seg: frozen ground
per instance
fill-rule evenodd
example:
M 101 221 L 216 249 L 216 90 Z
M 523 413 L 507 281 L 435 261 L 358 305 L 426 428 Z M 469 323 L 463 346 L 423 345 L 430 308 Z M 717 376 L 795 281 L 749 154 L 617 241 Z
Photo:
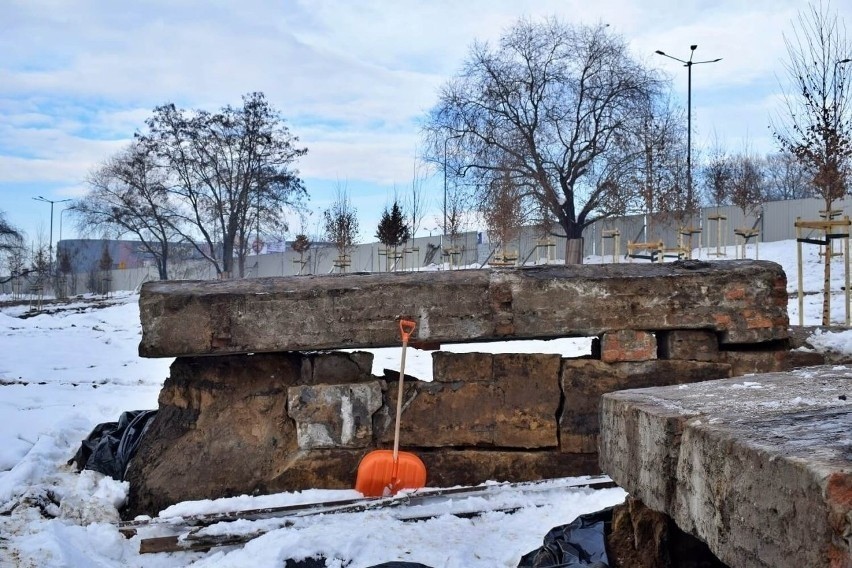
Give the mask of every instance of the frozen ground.
M 403 523 L 379 511 L 305 520 L 291 528 L 274 530 L 243 547 L 200 553 L 138 555 L 139 538 L 123 539 L 114 526 L 127 486 L 89 471 L 78 476 L 66 463 L 95 424 L 116 419 L 123 410 L 156 408 L 159 390 L 168 373 L 169 359 L 140 359 L 137 354 L 140 331 L 136 294 L 119 293 L 106 306 L 96 309 L 91 301 L 79 301 L 58 312 L 29 316 L 27 306 L 0 309 L 0 566 L 50 567 L 189 566 L 282 566 L 286 558 L 327 557 L 331 566 L 368 566 L 390 560 L 405 560 L 437 567 L 515 566 L 522 554 L 539 546 L 547 529 L 624 499 L 620 488 L 600 491 L 552 489 L 534 499 L 523 495 L 512 497 L 527 505 L 514 514 L 490 513 L 472 520 L 443 515 L 427 521 Z M 259 498 L 179 504 L 171 515 L 352 497 L 353 491 L 314 490 Z M 823 269 L 815 246 L 806 246 L 804 251 L 805 324 L 814 326 L 820 322 Z M 520 342 L 453 346 L 449 349 L 525 352 L 554 352 L 570 355 L 588 352 L 589 340 L 562 340 L 549 342 Z M 796 294 L 796 242 L 761 243 L 760 258 L 781 263 L 788 275 L 788 293 Z M 820 349 L 852 354 L 852 332 L 818 332 L 810 341 Z M 845 322 L 842 259 L 835 259 L 832 274 L 832 320 L 836 325 Z M 406 371 L 427 380 L 431 376 L 429 353 L 410 350 Z M 375 372 L 399 366 L 399 348 L 375 350 Z M 798 323 L 798 302 L 792 296 L 789 310 L 791 323 Z

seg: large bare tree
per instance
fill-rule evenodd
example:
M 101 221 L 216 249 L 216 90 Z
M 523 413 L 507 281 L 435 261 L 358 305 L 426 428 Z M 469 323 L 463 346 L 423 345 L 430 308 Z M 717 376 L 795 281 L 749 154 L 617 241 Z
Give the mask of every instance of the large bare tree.
M 830 210 L 834 202 L 843 198 L 848 190 L 852 152 L 852 93 L 850 89 L 852 46 L 847 38 L 844 24 L 831 9 L 828 2 L 819 2 L 800 12 L 791 34 L 785 36 L 788 60 L 786 66 L 789 85 L 784 98 L 786 105 L 773 124 L 776 139 L 783 150 L 792 153 L 808 170 L 817 195 L 824 200 L 826 209 Z
M 429 115 L 426 128 L 432 162 L 446 164 L 452 158 L 452 171 L 461 173 L 470 187 L 488 187 L 489 182 L 508 172 L 514 184 L 553 215 L 568 240 L 567 263 L 582 263 L 582 231 L 597 219 L 615 214 L 606 208 L 603 196 L 617 186 L 601 163 L 624 136 L 632 118 L 661 85 L 656 75 L 631 56 L 624 40 L 604 26 L 574 26 L 550 19 L 540 22 L 522 20 L 507 31 L 496 46 L 475 42 L 461 72 L 443 87 L 438 102 Z M 449 141 L 453 153 L 444 151 Z
M 789 152 L 780 152 L 766 155 L 763 161 L 763 167 L 766 184 L 766 200 L 787 200 L 807 198 L 813 196 L 813 189 L 809 182 L 807 172 L 795 155 Z
M 196 249 L 213 264 L 219 277 L 232 277 L 234 259 L 238 259 L 239 275 L 244 276 L 245 261 L 250 245 L 250 233 L 261 223 L 278 233 L 285 222 L 285 210 L 298 207 L 306 193 L 293 164 L 308 151 L 296 146 L 299 139 L 291 134 L 279 112 L 271 106 L 262 93 L 251 93 L 243 97 L 243 106 L 235 108 L 229 105 L 217 112 L 198 111 L 188 112 L 169 104 L 155 108 L 153 116 L 146 121 L 149 130 L 139 138 L 154 151 L 170 174 L 169 190 L 182 206 L 176 211 L 185 223 L 180 227 L 184 237 L 195 245 Z
M 87 176 L 89 192 L 73 204 L 71 210 L 76 216 L 79 226 L 84 232 L 99 231 L 112 227 L 117 235 L 130 234 L 140 242 L 143 250 L 155 260 L 160 280 L 167 280 L 171 244 L 178 239 L 179 220 L 174 212 L 171 196 L 166 187 L 167 174 L 157 166 L 154 156 L 146 146 L 134 141 L 130 146 L 110 158 Z

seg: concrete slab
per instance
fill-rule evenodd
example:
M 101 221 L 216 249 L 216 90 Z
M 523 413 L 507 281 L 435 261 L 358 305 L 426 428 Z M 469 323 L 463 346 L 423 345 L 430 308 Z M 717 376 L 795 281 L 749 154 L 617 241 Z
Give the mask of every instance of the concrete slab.
M 162 357 L 396 346 L 401 342 L 395 320 L 401 316 L 414 318 L 418 324 L 415 340 L 441 343 L 599 336 L 605 332 L 625 330 L 660 331 L 678 329 L 701 329 L 715 332 L 723 345 L 763 343 L 788 338 L 786 277 L 779 264 L 763 261 L 682 262 L 659 264 L 630 264 L 551 266 L 504 270 L 467 270 L 246 279 L 222 281 L 169 281 L 144 283 L 140 297 L 140 315 L 143 331 L 139 354 L 146 357 Z
M 825 366 L 783 373 L 775 373 L 673 386 L 620 391 L 604 395 L 601 402 L 600 460 L 602 470 L 635 497 L 653 509 L 670 515 L 680 528 L 705 541 L 717 557 L 731 567 L 818 567 L 847 568 L 852 566 L 852 366 Z

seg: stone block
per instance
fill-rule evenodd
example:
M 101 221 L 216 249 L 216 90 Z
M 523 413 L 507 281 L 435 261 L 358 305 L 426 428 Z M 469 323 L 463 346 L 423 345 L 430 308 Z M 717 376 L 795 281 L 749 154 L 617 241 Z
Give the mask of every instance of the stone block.
M 564 398 L 562 411 L 559 420 L 560 446 L 563 452 L 582 453 L 598 452 L 599 416 L 599 406 L 601 397 L 604 393 L 625 389 L 688 383 L 730 377 L 730 366 L 726 364 L 675 360 L 662 360 L 639 362 L 609 363 L 587 359 L 566 359 L 562 361 L 560 382 Z
M 608 363 L 632 361 L 649 361 L 657 358 L 657 344 L 655 336 L 647 331 L 625 329 L 604 333 L 601 338 L 600 348 L 601 352 L 601 360 Z
M 662 359 L 670 359 L 691 360 L 713 362 L 719 360 L 719 349 L 717 336 L 714 332 L 703 330 L 674 330 L 658 333 L 659 354 Z
M 824 365 L 828 362 L 823 354 L 815 351 L 803 351 L 790 351 L 788 354 L 788 362 L 791 369 L 814 366 Z
M 365 383 L 326 385 L 304 385 L 287 388 L 287 408 L 289 416 L 296 421 L 296 436 L 299 449 L 357 448 L 369 446 L 372 442 L 372 415 L 382 406 L 382 389 L 378 380 Z
M 518 482 L 570 476 L 594 475 L 600 472 L 596 454 L 566 454 L 555 450 L 545 451 L 508 451 L 480 449 L 457 449 L 453 451 L 431 450 L 418 450 L 414 452 L 422 459 L 427 470 L 427 482 L 428 486 L 443 487 L 458 485 L 472 485 L 490 481 Z
M 159 409 L 128 468 L 126 479 L 131 483 L 126 514 L 131 516 L 142 513 L 153 514 L 176 502 L 265 492 L 278 469 L 297 451 L 295 425 L 286 412 L 287 387 L 299 383 L 301 357 L 297 354 L 282 353 L 238 356 L 179 358 L 174 361 L 159 397 Z
M 558 446 L 556 413 L 560 402 L 559 376 L 560 355 L 519 354 L 521 355 L 493 355 L 494 379 L 488 382 L 444 383 L 406 382 L 401 428 L 401 445 L 409 447 L 460 447 L 537 448 L 554 447 Z M 392 443 L 397 384 L 389 382 L 386 407 L 378 413 L 374 427 L 381 445 Z
M 363 351 L 347 352 L 335 351 L 331 352 L 303 353 L 301 384 L 335 384 L 352 383 L 371 380 L 373 353 Z
M 784 371 L 791 369 L 789 353 L 786 349 L 778 349 L 762 351 L 741 350 L 735 351 L 720 351 L 720 361 L 731 364 L 731 376 L 734 377 L 752 374 L 759 374 Z
M 610 331 L 629 329 L 653 332 L 677 329 L 703 329 L 715 331 L 724 344 L 763 343 L 787 338 L 786 278 L 780 266 L 771 262 L 746 260 L 713 262 L 685 261 L 659 264 L 577 265 L 529 267 L 515 270 L 477 270 L 335 275 L 205 281 L 161 281 L 144 283 L 140 296 L 140 315 L 143 331 L 138 353 L 144 357 L 162 357 L 398 346 L 401 339 L 395 322 L 400 316 L 413 317 L 418 325 L 414 340 L 443 343 L 570 337 L 594 337 Z
M 487 382 L 493 379 L 493 355 L 488 353 L 456 353 L 440 351 L 432 353 L 433 367 L 433 381 L 446 383 L 459 382 Z
M 848 396 L 852 383 L 852 367 L 818 367 L 783 373 L 775 373 L 677 386 L 621 391 L 603 395 L 601 405 L 600 465 L 619 485 L 650 508 L 668 514 L 682 530 L 701 539 L 722 562 L 734 567 L 779 568 L 809 566 L 847 566 L 852 559 L 852 492 L 852 458 L 849 454 L 849 433 L 852 422 L 852 402 Z

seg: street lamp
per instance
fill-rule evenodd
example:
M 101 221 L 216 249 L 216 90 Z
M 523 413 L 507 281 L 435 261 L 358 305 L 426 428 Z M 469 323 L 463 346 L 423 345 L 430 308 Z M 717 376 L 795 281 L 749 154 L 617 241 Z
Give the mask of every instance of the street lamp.
M 52 258 L 53 242 L 52 238 L 53 222 L 53 214 L 54 204 L 72 201 L 72 199 L 57 200 L 53 200 L 47 199 L 42 196 L 33 197 L 34 200 L 50 203 L 51 208 L 50 225 L 50 231 L 49 254 L 49 265 L 52 270 Z
M 691 155 L 691 82 L 692 66 L 696 64 L 712 63 L 720 61 L 723 58 L 701 61 L 693 61 L 693 54 L 698 45 L 691 45 L 690 50 L 689 59 L 685 61 L 679 58 L 671 56 L 658 49 L 655 53 L 682 63 L 688 70 L 688 108 L 687 157 L 687 183 L 688 199 L 692 200 L 692 178 Z

